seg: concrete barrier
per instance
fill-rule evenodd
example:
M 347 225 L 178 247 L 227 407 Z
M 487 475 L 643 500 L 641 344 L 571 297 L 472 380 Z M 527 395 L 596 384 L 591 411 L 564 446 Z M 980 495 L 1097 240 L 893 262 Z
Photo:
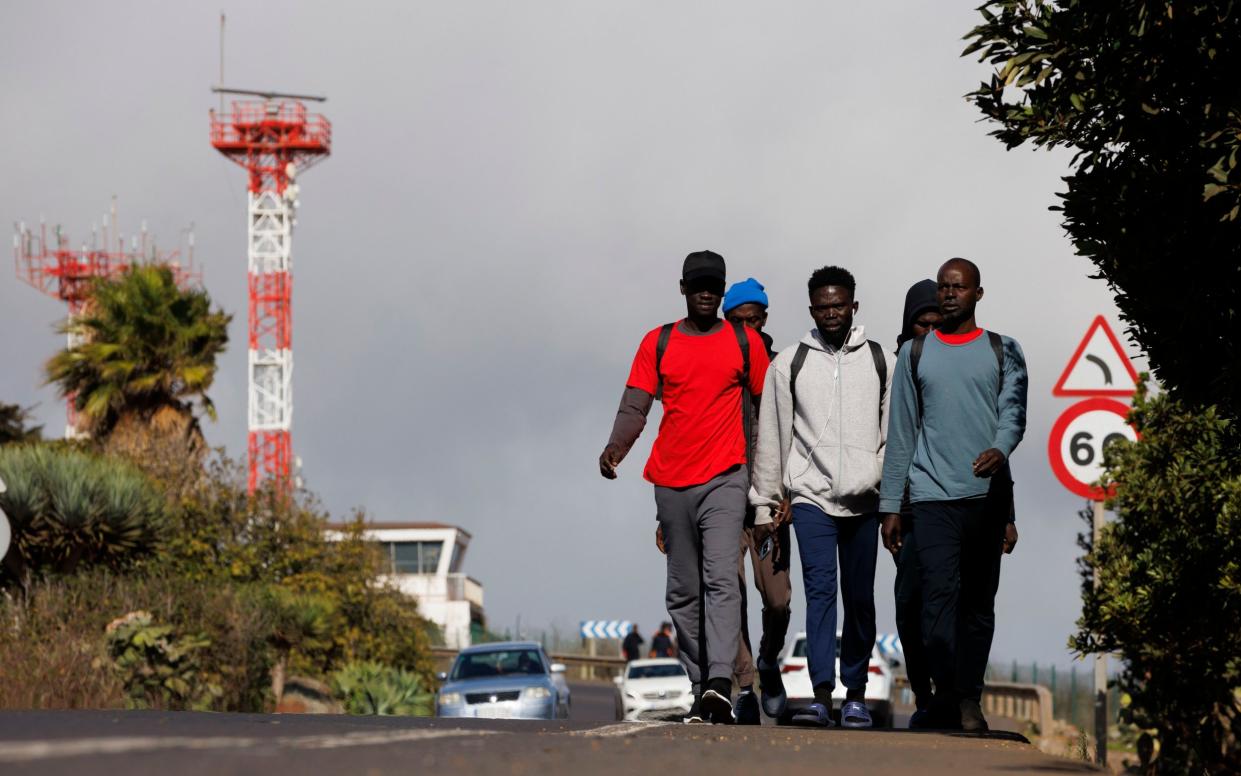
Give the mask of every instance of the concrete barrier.
M 1042 685 L 995 681 L 987 681 L 982 699 L 982 707 L 985 714 L 1000 716 L 1034 724 L 1041 736 L 1052 731 L 1053 711 L 1053 700 L 1050 690 Z M 892 686 L 892 700 L 894 704 L 906 705 L 910 704 L 908 681 L 905 676 L 894 676 Z

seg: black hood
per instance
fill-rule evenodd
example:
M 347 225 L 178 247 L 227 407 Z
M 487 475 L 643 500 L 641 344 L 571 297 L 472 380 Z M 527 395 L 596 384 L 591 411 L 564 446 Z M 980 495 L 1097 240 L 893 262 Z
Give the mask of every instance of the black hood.
M 766 333 L 761 331 L 760 330 L 759 335 L 764 344 L 768 354 L 769 360 L 773 360 L 777 354 L 773 349 L 774 339 Z
M 911 286 L 906 295 L 901 332 L 897 341 L 898 348 L 905 342 L 913 338 L 912 327 L 918 316 L 928 309 L 938 309 L 937 290 L 937 283 L 929 278 L 918 282 Z

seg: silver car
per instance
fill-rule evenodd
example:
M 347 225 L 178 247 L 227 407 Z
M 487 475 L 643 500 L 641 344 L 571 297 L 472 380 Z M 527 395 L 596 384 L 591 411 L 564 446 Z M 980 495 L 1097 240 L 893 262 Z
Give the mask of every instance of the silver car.
M 567 687 L 562 690 L 554 675 L 556 669 L 563 673 L 563 666 L 551 664 L 538 642 L 505 642 L 468 647 L 459 653 L 449 673 L 439 675 L 443 683 L 436 699 L 437 717 L 456 717 L 550 719 L 567 719 L 569 707 Z

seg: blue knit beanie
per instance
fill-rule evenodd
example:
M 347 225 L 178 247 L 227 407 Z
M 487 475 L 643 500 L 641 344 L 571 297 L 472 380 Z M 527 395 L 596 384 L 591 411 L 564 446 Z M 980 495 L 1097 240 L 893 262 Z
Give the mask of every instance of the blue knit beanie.
M 727 291 L 724 298 L 722 307 L 725 314 L 738 306 L 749 303 L 757 303 L 766 308 L 769 303 L 763 285 L 751 277 L 742 282 L 734 283 Z

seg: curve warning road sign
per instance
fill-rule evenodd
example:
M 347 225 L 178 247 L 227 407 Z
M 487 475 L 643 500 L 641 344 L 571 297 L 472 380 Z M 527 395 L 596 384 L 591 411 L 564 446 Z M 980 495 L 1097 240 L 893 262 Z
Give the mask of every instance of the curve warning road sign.
M 1130 408 L 1121 402 L 1105 398 L 1093 398 L 1074 404 L 1063 412 L 1054 424 L 1049 438 L 1048 453 L 1052 469 L 1062 484 L 1073 493 L 1087 499 L 1102 500 L 1114 494 L 1114 488 L 1102 488 L 1097 484 L 1103 473 L 1103 448 L 1119 438 L 1135 442 L 1138 438 L 1137 432 L 1126 420 Z
M 1138 375 L 1117 337 L 1103 316 L 1099 315 L 1095 319 L 1051 392 L 1056 396 L 1104 396 L 1127 397 L 1135 392 L 1138 381 Z

